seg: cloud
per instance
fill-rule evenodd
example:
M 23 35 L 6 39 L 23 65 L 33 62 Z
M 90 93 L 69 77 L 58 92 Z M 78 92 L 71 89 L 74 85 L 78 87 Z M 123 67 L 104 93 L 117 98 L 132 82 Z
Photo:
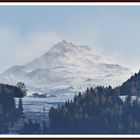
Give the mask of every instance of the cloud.
M 0 68 L 0 72 L 2 72 L 8 68 L 14 65 L 26 64 L 27 63 L 35 58 L 39 57 L 41 55 L 47 51 L 48 51 L 48 49 L 58 42 L 62 40 L 62 37 L 58 36 L 56 33 L 50 32 L 37 32 L 29 33 L 25 35 L 22 35 L 18 30 L 13 27 L 9 26 L 1 26 L 0 29 Z

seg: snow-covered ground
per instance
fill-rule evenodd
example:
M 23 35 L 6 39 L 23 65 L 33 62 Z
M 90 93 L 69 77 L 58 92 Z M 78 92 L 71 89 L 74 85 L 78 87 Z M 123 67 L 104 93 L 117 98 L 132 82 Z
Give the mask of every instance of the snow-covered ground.
M 49 121 L 48 114 L 50 107 L 57 107 L 59 105 L 63 105 L 66 100 L 72 100 L 75 94 L 69 94 L 69 96 L 68 97 L 68 93 L 64 94 L 59 94 L 61 95 L 57 97 L 45 98 L 40 98 L 30 97 L 28 96 L 23 98 L 23 102 L 24 114 L 25 118 L 21 118 L 17 121 L 13 127 L 8 130 L 10 130 L 9 134 L 18 134 L 19 129 L 23 127 L 24 123 L 24 121 L 28 121 L 28 119 L 30 119 L 34 122 L 38 122 L 42 127 L 42 122 L 45 120 L 47 126 L 49 126 Z M 120 96 L 120 97 L 124 102 L 126 98 L 126 95 L 124 96 Z M 132 96 L 132 102 L 135 98 L 136 100 L 136 96 Z M 18 98 L 16 98 L 16 103 L 18 106 Z M 138 98 L 139 100 L 140 102 L 140 98 Z
M 50 107 L 57 107 L 59 105 L 63 105 L 65 101 L 70 100 L 72 100 L 75 94 L 71 94 L 65 93 L 67 94 L 61 94 L 57 97 L 46 98 L 42 98 L 28 97 L 30 96 L 24 97 L 22 101 L 23 101 L 24 114 L 26 119 L 33 119 L 31 120 L 36 121 L 40 123 L 43 121 L 43 120 L 45 116 L 45 119 L 48 125 L 49 121 L 48 116 L 48 114 Z M 120 96 L 120 98 L 124 101 L 126 97 L 127 96 Z M 132 96 L 132 100 L 136 99 L 136 96 Z M 18 99 L 15 100 L 18 102 Z M 44 110 L 45 108 L 45 112 Z
M 125 95 L 119 97 L 124 101 L 122 102 L 124 102 L 127 96 Z M 136 96 L 132 96 L 131 100 L 132 98 L 131 102 L 132 101 L 136 99 Z M 140 101 L 140 98 L 137 99 Z
M 58 107 L 56 106 L 64 104 L 65 101 L 69 99 L 73 99 L 73 98 L 75 94 L 71 94 L 65 93 L 67 94 L 59 94 L 59 96 L 55 97 L 46 98 L 42 98 L 28 97 L 30 96 L 25 97 L 22 99 L 23 103 L 24 115 L 27 120 L 30 119 L 34 120 L 32 121 L 38 121 L 36 122 L 42 123 L 42 122 L 44 119 L 45 116 L 45 119 L 48 125 L 49 121 L 48 123 L 48 114 L 50 107 Z M 20 100 L 16 98 L 16 104 L 18 104 L 18 100 Z
M 48 115 L 50 107 L 57 107 L 59 105 L 63 105 L 65 101 L 69 99 L 73 99 L 73 96 L 76 94 L 72 94 L 64 93 L 66 94 L 61 94 L 57 97 L 43 98 L 39 98 L 31 97 L 27 96 L 22 99 L 23 103 L 24 114 L 24 118 L 20 118 L 13 126 L 9 128 L 9 133 L 7 133 L 11 135 L 16 134 L 18 134 L 20 129 L 24 126 L 24 122 L 26 121 L 27 123 L 30 118 L 33 122 L 37 122 L 40 123 L 41 127 L 43 126 L 43 123 L 45 120 L 46 126 L 49 126 L 49 120 Z M 19 98 L 15 98 L 16 102 L 17 107 L 18 105 Z

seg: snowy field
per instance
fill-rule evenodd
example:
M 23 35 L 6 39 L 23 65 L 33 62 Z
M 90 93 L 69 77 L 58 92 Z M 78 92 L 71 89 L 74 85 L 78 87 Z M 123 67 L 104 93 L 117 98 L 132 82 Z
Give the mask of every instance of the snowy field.
M 20 119 L 13 127 L 9 129 L 10 131 L 9 135 L 10 134 L 18 134 L 19 128 L 22 128 L 23 123 L 23 120 L 28 121 L 28 119 L 31 119 L 33 122 L 37 122 L 41 124 L 41 127 L 43 123 L 41 123 L 45 120 L 46 125 L 49 126 L 49 121 L 48 114 L 50 107 L 57 107 L 59 105 L 63 105 L 65 101 L 70 100 L 72 100 L 75 94 L 73 93 L 62 93 L 64 94 L 59 94 L 58 97 L 44 98 L 38 98 L 27 96 L 22 99 L 23 103 L 24 114 L 25 118 L 24 119 Z M 126 97 L 126 96 L 120 96 L 120 97 L 124 102 Z M 132 96 L 132 102 L 135 98 L 136 100 L 136 96 Z M 18 98 L 16 98 L 16 105 L 18 105 Z M 140 101 L 140 98 L 139 99 Z
M 50 107 L 57 107 L 59 105 L 63 105 L 65 101 L 67 101 L 69 99 L 73 99 L 73 98 L 75 94 L 70 94 L 66 93 L 66 94 L 59 95 L 58 97 L 42 98 L 28 97 L 30 96 L 25 97 L 22 99 L 23 103 L 24 115 L 26 119 L 33 119 L 31 120 L 36 121 L 40 123 L 44 120 L 44 116 L 47 124 L 48 124 L 48 114 Z M 18 104 L 18 99 L 16 99 L 16 104 Z
M 28 97 L 30 96 L 25 97 L 22 99 L 23 103 L 24 115 L 26 120 L 30 119 L 34 121 L 34 122 L 36 121 L 40 123 L 40 125 L 45 118 L 45 120 L 47 125 L 49 125 L 49 121 L 48 114 L 50 107 L 57 107 L 59 105 L 63 105 L 65 101 L 73 99 L 73 98 L 75 94 L 71 94 L 65 93 L 67 94 L 59 94 L 59 96 L 57 97 L 46 98 L 42 98 Z M 125 100 L 126 96 L 120 96 L 123 101 Z M 137 97 L 133 96 L 132 95 L 132 100 L 133 100 Z M 18 99 L 16 99 L 16 102 L 18 102 Z

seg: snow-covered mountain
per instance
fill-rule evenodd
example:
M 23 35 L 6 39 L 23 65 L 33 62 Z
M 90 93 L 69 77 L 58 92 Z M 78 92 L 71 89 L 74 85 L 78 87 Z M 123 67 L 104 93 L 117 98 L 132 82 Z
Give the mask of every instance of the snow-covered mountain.
M 118 64 L 113 64 L 109 62 L 106 62 L 106 61 L 103 57 L 98 55 L 91 49 L 87 46 L 75 45 L 73 43 L 69 43 L 65 41 L 63 41 L 55 45 L 47 52 L 43 55 L 36 59 L 30 62 L 26 65 L 22 65 L 14 66 L 6 71 L 0 75 L 0 82 L 8 83 L 11 84 L 15 84 L 19 81 L 24 81 L 29 91 L 44 92 L 53 92 L 62 93 L 73 92 L 81 90 L 85 90 L 86 86 L 87 87 L 98 85 L 109 85 L 116 86 L 120 84 L 129 77 L 132 73 L 129 69 L 125 67 Z

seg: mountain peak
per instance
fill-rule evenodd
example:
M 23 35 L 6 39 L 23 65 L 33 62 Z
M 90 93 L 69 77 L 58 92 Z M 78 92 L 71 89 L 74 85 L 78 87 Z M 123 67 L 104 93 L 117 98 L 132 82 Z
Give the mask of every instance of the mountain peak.
M 74 43 L 66 41 L 67 40 L 62 40 L 62 41 L 56 44 L 57 46 L 58 44 L 71 46 L 76 46 Z
M 77 48 L 79 47 L 70 42 L 68 42 L 64 40 L 60 42 L 53 46 L 48 52 L 51 53 L 60 54 L 73 51 Z
M 60 54 L 68 52 L 73 52 L 82 50 L 80 51 L 88 51 L 91 49 L 87 46 L 79 45 L 75 45 L 74 43 L 65 41 L 66 40 L 62 40 L 62 41 L 53 46 L 48 52 L 51 53 L 55 53 Z
M 64 40 L 63 40 L 59 43 L 68 44 L 68 42 Z

